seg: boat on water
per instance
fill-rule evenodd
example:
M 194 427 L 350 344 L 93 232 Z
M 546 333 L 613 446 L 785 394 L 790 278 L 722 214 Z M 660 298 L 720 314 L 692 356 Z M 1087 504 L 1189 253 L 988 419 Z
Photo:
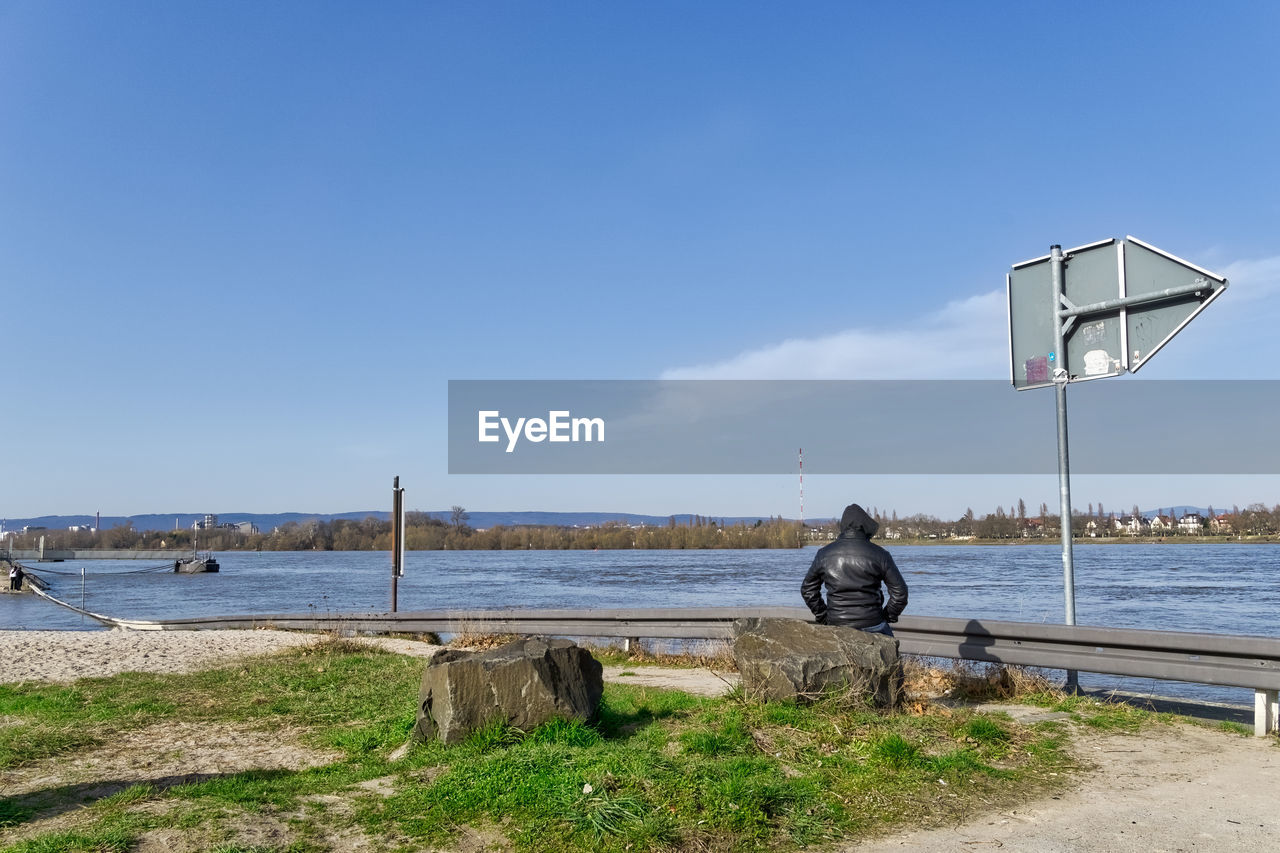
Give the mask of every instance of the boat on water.
M 174 561 L 173 572 L 178 573 L 188 574 L 203 573 L 212 573 L 219 572 L 220 568 L 216 559 L 211 553 L 203 556 L 197 555 L 178 559 Z

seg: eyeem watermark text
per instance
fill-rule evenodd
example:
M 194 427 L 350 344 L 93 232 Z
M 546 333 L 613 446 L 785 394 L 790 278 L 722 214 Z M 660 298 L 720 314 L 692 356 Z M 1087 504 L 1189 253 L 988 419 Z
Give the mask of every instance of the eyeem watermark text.
M 478 441 L 484 443 L 500 442 L 499 428 L 505 433 L 507 440 L 506 453 L 512 453 L 521 437 L 531 442 L 537 443 L 546 440 L 553 442 L 604 442 L 604 420 L 598 417 L 592 418 L 572 417 L 570 410 L 549 410 L 547 419 L 518 417 L 513 424 L 509 418 L 502 417 L 499 410 L 480 410 L 478 414 Z

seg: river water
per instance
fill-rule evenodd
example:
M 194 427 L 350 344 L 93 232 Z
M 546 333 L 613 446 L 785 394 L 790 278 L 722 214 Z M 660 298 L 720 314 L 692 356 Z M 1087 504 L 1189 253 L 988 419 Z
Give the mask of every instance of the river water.
M 793 550 L 459 551 L 408 552 L 398 595 L 399 610 L 458 609 L 803 605 L 797 591 L 816 549 Z M 33 565 L 57 597 L 78 605 L 82 595 L 89 611 L 121 618 L 156 619 L 245 614 L 379 612 L 389 609 L 390 558 L 387 552 L 221 552 L 219 574 L 185 575 L 139 572 L 159 561 L 82 561 Z M 1082 625 L 1280 636 L 1280 547 L 1273 545 L 1079 545 L 1075 549 L 1077 622 Z M 1061 623 L 1064 615 L 1060 546 L 1056 544 L 1004 546 L 894 546 L 890 548 L 911 589 L 908 614 Z M 0 628 L 93 629 L 101 625 L 33 596 L 0 595 Z M 1250 691 L 1082 675 L 1083 684 L 1243 704 L 1253 702 Z

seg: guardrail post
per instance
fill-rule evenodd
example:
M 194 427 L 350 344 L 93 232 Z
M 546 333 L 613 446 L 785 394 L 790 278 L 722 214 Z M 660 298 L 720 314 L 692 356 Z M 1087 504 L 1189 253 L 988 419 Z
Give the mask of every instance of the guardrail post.
M 1280 690 L 1255 690 L 1255 736 L 1264 736 L 1270 733 L 1280 730 Z

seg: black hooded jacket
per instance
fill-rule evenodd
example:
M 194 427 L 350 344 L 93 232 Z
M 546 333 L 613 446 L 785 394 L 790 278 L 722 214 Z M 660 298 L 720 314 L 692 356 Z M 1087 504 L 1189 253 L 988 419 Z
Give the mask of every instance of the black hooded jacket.
M 891 555 L 884 549 L 870 541 L 878 529 L 878 524 L 858 504 L 851 504 L 842 515 L 840 537 L 819 550 L 801 586 L 802 598 L 820 623 L 863 628 L 895 621 L 907 606 L 908 588 Z M 881 591 L 882 584 L 888 589 L 889 597 L 886 605 Z M 821 592 L 823 585 L 828 589 L 825 602 Z

